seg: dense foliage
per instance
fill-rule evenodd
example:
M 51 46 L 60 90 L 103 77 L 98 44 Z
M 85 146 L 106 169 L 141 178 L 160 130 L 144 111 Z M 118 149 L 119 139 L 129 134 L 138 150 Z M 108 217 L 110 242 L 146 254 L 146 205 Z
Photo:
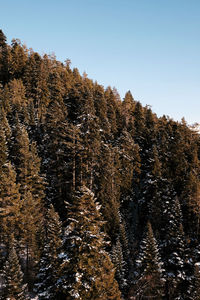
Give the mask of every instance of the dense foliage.
M 105 89 L 97 83 L 87 78 L 86 74 L 80 75 L 78 69 L 71 69 L 69 59 L 64 63 L 58 62 L 54 56 L 41 55 L 21 44 L 20 40 L 13 40 L 10 46 L 6 42 L 6 38 L 0 29 L 0 224 L 0 298 L 5 299 L 29 299 L 29 294 L 34 293 L 41 299 L 89 299 L 93 300 L 126 299 L 185 299 L 192 300 L 199 299 L 200 281 L 199 267 L 200 263 L 200 195 L 199 170 L 200 142 L 198 132 L 188 126 L 184 120 L 177 122 L 165 116 L 158 118 L 148 106 L 144 107 L 128 91 L 122 101 L 116 89 L 109 87 Z

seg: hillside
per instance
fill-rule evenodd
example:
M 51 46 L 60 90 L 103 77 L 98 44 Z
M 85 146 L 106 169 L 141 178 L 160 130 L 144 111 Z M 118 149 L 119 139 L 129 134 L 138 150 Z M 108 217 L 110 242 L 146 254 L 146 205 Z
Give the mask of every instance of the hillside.
M 19 40 L 13 40 L 9 46 L 3 33 L 0 29 L 0 223 L 0 293 L 3 299 L 29 299 L 28 293 L 34 292 L 38 299 L 80 299 L 84 300 L 135 299 L 175 299 L 198 300 L 200 296 L 200 276 L 199 272 L 200 254 L 200 194 L 199 171 L 200 142 L 199 134 L 188 126 L 184 120 L 177 122 L 166 116 L 158 118 L 149 106 L 143 107 L 141 103 L 135 100 L 129 90 L 122 101 L 115 88 L 104 87 L 79 73 L 78 69 L 71 69 L 69 59 L 64 63 L 58 62 L 54 56 L 41 55 L 23 45 Z

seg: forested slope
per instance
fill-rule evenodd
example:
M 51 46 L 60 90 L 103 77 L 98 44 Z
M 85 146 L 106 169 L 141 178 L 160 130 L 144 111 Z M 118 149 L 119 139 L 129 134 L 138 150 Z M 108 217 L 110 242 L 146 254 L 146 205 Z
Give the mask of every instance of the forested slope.
M 54 56 L 41 55 L 21 44 L 20 40 L 13 40 L 10 46 L 6 42 L 6 38 L 0 29 L 0 240 L 0 292 L 3 299 L 29 299 L 29 292 L 34 292 L 41 299 L 80 299 L 84 300 L 135 299 L 177 299 L 196 300 L 200 299 L 200 276 L 199 272 L 200 254 L 200 218 L 199 165 L 200 145 L 199 134 L 189 127 L 184 120 L 177 122 L 165 116 L 158 118 L 149 106 L 143 107 L 128 91 L 122 101 L 116 89 L 110 87 L 106 88 L 87 78 L 86 74 L 80 75 L 78 69 L 71 69 L 69 59 L 64 63 L 58 62 Z

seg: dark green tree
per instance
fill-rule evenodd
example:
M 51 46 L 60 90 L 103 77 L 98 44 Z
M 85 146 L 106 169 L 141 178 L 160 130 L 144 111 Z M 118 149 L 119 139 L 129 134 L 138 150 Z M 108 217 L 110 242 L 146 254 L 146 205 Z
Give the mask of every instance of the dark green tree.
M 11 244 L 6 262 L 3 270 L 4 280 L 4 292 L 3 299 L 17 299 L 22 300 L 29 299 L 28 294 L 27 296 L 26 286 L 23 281 L 23 273 L 22 273 L 18 257 L 17 256 L 16 251 L 14 247 L 14 241 L 12 241 Z
M 13 233 L 16 238 L 19 236 L 19 229 L 21 225 L 21 208 L 22 204 L 20 200 L 19 185 L 20 184 L 16 184 L 16 173 L 11 163 L 7 163 L 3 166 L 0 178 L 0 207 L 1 229 L 1 240 L 7 248 L 9 244 L 10 234 Z
M 6 37 L 1 29 L 0 30 L 0 83 L 4 85 L 8 82 L 9 77 L 8 66 L 9 52 L 8 47 L 6 43 Z
M 47 211 L 46 220 L 46 237 L 43 250 L 39 264 L 39 269 L 36 280 L 35 289 L 34 289 L 38 296 L 40 300 L 56 299 L 56 285 L 58 277 L 59 263 L 59 254 L 61 249 L 62 241 L 61 242 L 62 229 L 58 214 L 57 214 L 54 209 L 52 205 Z
M 101 174 L 99 178 L 98 185 L 98 191 L 97 196 L 101 205 L 102 205 L 101 210 L 103 217 L 106 222 L 104 225 L 104 229 L 112 241 L 115 241 L 118 236 L 120 228 L 120 212 L 119 214 L 120 206 L 120 186 L 119 161 L 117 153 L 116 148 L 112 148 L 109 144 L 103 144 L 101 148 L 101 157 L 100 155 L 101 160 L 99 166 Z
M 124 119 L 126 127 L 128 131 L 129 132 L 130 132 L 133 137 L 134 133 L 134 115 L 135 107 L 136 103 L 130 91 L 128 91 L 125 95 L 124 99 L 122 103 L 122 112 Z
M 22 78 L 27 60 L 28 60 L 28 52 L 27 48 L 23 45 L 19 39 L 13 39 L 11 45 L 11 49 L 9 63 L 9 67 L 10 75 L 12 79 L 17 78 L 15 79 Z
M 157 300 L 163 299 L 164 293 L 164 283 L 165 283 L 163 271 L 163 264 L 159 253 L 159 249 L 155 238 L 152 229 L 150 222 L 149 224 L 148 222 L 145 235 L 141 243 L 139 255 L 136 261 L 137 265 L 137 270 L 138 270 L 136 282 L 136 295 L 140 299 L 159 299 Z
M 100 131 L 102 138 L 107 138 L 110 134 L 110 125 L 108 121 L 107 112 L 107 103 L 105 97 L 105 93 L 104 88 L 96 83 L 95 84 L 93 90 L 93 97 L 94 103 L 95 113 L 99 120 L 98 123 L 99 123 Z
M 124 294 L 126 290 L 127 285 L 126 274 L 126 263 L 124 259 L 122 245 L 119 238 L 118 238 L 115 245 L 114 244 L 111 251 L 111 255 L 112 261 L 115 267 L 116 271 L 115 277 L 119 285 L 120 291 Z
M 120 294 L 117 283 L 114 278 L 115 276 L 115 272 L 114 267 L 107 252 L 105 250 L 106 243 L 105 240 L 105 235 L 101 230 L 102 224 L 100 211 L 99 213 L 100 206 L 95 202 L 93 193 L 85 187 L 81 187 L 79 191 L 76 192 L 71 205 L 68 204 L 68 225 L 65 230 L 64 245 L 64 253 L 66 254 L 61 261 L 60 276 L 58 283 L 58 288 L 61 293 L 59 299 L 75 299 L 77 298 L 86 300 L 93 299 L 105 300 L 110 299 L 120 299 Z
M 172 198 L 165 199 L 163 210 L 163 221 L 165 220 L 163 231 L 165 231 L 165 236 L 163 240 L 161 249 L 163 257 L 164 266 L 166 271 L 166 294 L 169 299 L 179 299 L 180 295 L 184 292 L 186 284 L 185 259 L 186 261 L 185 250 L 185 240 L 182 223 L 183 218 L 179 201 L 177 198 L 172 196 Z

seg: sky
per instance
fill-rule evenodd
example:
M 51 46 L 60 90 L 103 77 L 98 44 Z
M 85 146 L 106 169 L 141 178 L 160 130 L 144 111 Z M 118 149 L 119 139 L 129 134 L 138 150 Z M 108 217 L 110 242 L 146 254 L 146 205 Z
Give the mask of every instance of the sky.
M 0 26 L 7 38 L 9 44 L 13 38 L 18 38 L 25 44 L 42 55 L 55 53 L 58 60 L 63 61 L 70 59 L 73 67 L 77 67 L 81 73 L 86 72 L 90 78 L 105 86 L 116 87 L 122 99 L 129 89 L 132 93 L 133 97 L 144 105 L 150 105 L 153 111 L 160 116 L 164 114 L 180 121 L 183 116 L 189 124 L 200 122 L 200 0 L 194 0 L 54 0 L 8 0 L 1 1 L 0 18 Z

